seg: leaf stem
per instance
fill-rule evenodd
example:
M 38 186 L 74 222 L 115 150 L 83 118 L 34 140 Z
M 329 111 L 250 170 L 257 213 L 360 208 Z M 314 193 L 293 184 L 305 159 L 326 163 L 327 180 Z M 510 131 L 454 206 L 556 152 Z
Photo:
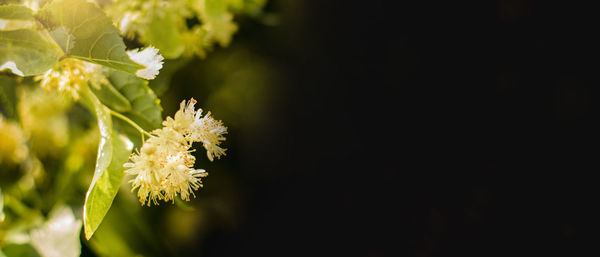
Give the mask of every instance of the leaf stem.
M 126 122 L 136 129 L 141 133 L 142 133 L 142 137 L 143 139 L 143 135 L 147 135 L 149 137 L 153 137 L 153 136 L 138 125 L 136 123 L 125 116 L 107 107 L 112 115 Z
M 17 199 L 13 197 L 10 195 L 4 194 L 4 206 L 9 208 L 15 212 L 16 214 L 22 216 L 20 217 L 25 217 L 29 215 L 30 213 L 34 213 L 35 211 L 27 206 Z

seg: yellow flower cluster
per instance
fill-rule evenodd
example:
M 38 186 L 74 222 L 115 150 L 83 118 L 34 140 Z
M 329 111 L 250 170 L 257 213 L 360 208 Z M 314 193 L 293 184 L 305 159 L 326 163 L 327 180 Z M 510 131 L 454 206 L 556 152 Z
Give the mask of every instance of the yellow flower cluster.
M 168 117 L 166 119 L 163 123 L 164 126 L 173 128 L 173 129 L 187 137 L 189 141 L 196 142 L 201 142 L 207 151 L 207 156 L 211 162 L 215 157 L 220 158 L 221 155 L 225 155 L 225 149 L 219 147 L 220 143 L 225 140 L 224 134 L 227 134 L 227 129 L 221 121 L 213 119 L 210 112 L 203 116 L 202 115 L 202 108 L 195 111 L 194 106 L 196 102 L 193 98 L 186 104 L 184 100 L 180 106 L 180 110 L 175 114 L 174 118 Z
M 159 199 L 166 202 L 173 201 L 178 194 L 182 200 L 189 201 L 189 195 L 202 186 L 201 178 L 206 177 L 207 173 L 203 170 L 194 170 L 195 157 L 191 155 L 191 147 L 193 142 L 202 142 L 207 151 L 208 158 L 212 161 L 214 156 L 218 158 L 225 153 L 225 149 L 220 148 L 219 144 L 226 138 L 222 136 L 228 132 L 221 121 L 214 120 L 208 113 L 202 118 L 202 110 L 195 110 L 194 106 L 196 101 L 192 98 L 187 104 L 184 100 L 173 118 L 169 117 L 163 122 L 163 128 L 152 131 L 152 136 L 144 142 L 140 152 L 131 155 L 129 163 L 124 164 L 126 174 L 137 176 L 129 182 L 132 184 L 132 190 L 138 190 L 137 195 L 141 204 L 149 207 L 151 203 L 158 204 Z
M 72 58 L 67 58 L 62 60 L 51 69 L 47 71 L 44 75 L 36 76 L 35 80 L 40 82 L 41 87 L 49 91 L 57 91 L 71 95 L 76 101 L 79 97 L 79 90 L 87 84 L 98 88 L 103 84 L 109 84 L 107 77 L 106 79 L 107 68 L 91 63 Z

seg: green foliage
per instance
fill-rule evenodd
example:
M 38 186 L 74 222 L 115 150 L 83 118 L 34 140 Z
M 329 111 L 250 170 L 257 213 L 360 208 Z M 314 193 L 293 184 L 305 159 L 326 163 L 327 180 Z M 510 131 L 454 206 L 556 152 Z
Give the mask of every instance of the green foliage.
M 130 110 L 123 112 L 123 114 L 131 119 L 144 129 L 150 131 L 159 127 L 162 120 L 162 109 L 160 105 L 160 102 L 156 95 L 149 87 L 147 81 L 136 77 L 127 73 L 114 70 L 111 70 L 109 77 L 111 83 L 118 91 L 122 95 L 127 99 L 131 106 Z
M 14 5 L 3 5 L 5 6 L 0 6 L 0 19 L 15 20 L 32 20 L 34 19 L 32 10 L 29 8 L 24 6 Z
M 38 31 L 30 29 L 23 29 L 11 31 L 0 31 L 0 64 L 5 64 L 12 61 L 16 66 L 12 72 L 24 76 L 29 76 L 41 74 L 52 68 L 58 61 L 60 51 L 51 42 L 47 41 L 45 37 Z
M 101 102 L 105 104 L 112 109 L 121 112 L 126 112 L 131 110 L 131 105 L 128 99 L 124 96 L 110 83 L 100 85 L 102 86 L 98 89 L 93 87 L 89 87 L 95 95 L 99 98 Z
M 9 244 L 5 246 L 4 246 L 0 252 L 0 257 L 2 257 L 3 255 L 2 251 L 4 251 L 4 256 L 5 256 L 10 257 L 41 257 L 35 249 L 29 244 Z
M 178 58 L 185 51 L 185 46 L 180 36 L 174 28 L 176 27 L 174 20 L 173 15 L 163 9 L 158 9 L 153 12 L 147 29 L 142 36 L 147 40 L 149 44 L 154 46 L 161 50 L 161 53 L 167 58 Z
M 193 56 L 205 57 L 207 53 L 212 50 L 214 45 L 218 44 L 224 47 L 229 44 L 233 35 L 237 30 L 237 26 L 233 19 L 234 15 L 244 15 L 259 16 L 266 0 L 176 0 L 164 1 L 117 0 L 106 6 L 107 13 L 118 25 L 123 35 L 136 39 L 143 43 L 157 47 L 165 57 L 170 58 L 188 57 Z
M 88 242 L 88 244 L 98 256 L 107 257 L 136 256 L 134 255 L 153 256 L 167 256 L 159 247 L 160 243 L 152 232 L 147 220 L 141 214 L 148 211 L 147 209 L 140 207 L 135 199 L 124 197 L 124 194 L 119 194 L 116 198 L 110 211 L 105 218 L 102 225 Z
M 96 171 L 95 175 L 100 174 L 99 178 L 91 185 L 86 197 L 84 214 L 84 228 L 86 239 L 90 239 L 100 224 L 110 208 L 113 200 L 117 193 L 123 178 L 123 165 L 127 160 L 132 146 L 129 140 L 123 136 L 113 132 L 111 135 L 111 142 L 113 150 L 112 156 L 110 164 L 104 171 L 100 172 Z M 99 159 L 107 155 L 107 149 L 110 148 L 105 145 L 100 151 Z M 102 162 L 100 159 L 98 162 Z
M 44 6 L 37 16 L 40 21 L 50 32 L 55 41 L 58 42 L 65 55 L 134 74 L 139 69 L 144 67 L 130 60 L 125 50 L 125 46 L 121 38 L 117 29 L 112 25 L 112 21 L 108 18 L 100 8 L 93 4 L 80 0 L 56 0 Z

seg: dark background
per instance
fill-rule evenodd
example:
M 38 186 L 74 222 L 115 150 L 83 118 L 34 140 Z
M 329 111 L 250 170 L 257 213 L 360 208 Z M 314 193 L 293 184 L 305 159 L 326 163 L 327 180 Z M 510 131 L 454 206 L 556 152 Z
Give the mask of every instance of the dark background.
M 238 207 L 234 225 L 224 226 L 213 225 L 199 241 L 178 251 L 206 256 L 578 256 L 598 243 L 597 228 L 597 186 L 598 108 L 595 98 L 598 82 L 597 8 L 568 2 L 514 0 L 461 2 L 406 1 L 270 1 L 266 10 L 279 16 L 279 25 L 269 26 L 255 20 L 240 18 L 240 29 L 230 48 L 219 49 L 197 66 L 210 66 L 211 60 L 240 48 L 267 65 L 270 75 L 267 97 L 259 99 L 261 107 L 249 107 L 245 121 L 230 126 L 228 165 L 239 195 L 234 202 Z M 166 114 L 173 113 L 179 100 L 193 93 L 202 105 L 204 91 L 197 89 L 169 90 L 175 104 L 163 104 Z M 210 178 L 219 179 L 216 170 L 205 183 L 207 195 L 216 194 Z M 214 113 L 217 118 L 222 114 L 216 101 Z M 174 76 L 174 83 L 187 84 Z

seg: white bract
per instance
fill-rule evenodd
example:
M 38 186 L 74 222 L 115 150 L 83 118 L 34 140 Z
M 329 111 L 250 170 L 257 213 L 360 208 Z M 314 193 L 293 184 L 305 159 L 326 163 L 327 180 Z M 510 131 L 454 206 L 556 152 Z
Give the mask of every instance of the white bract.
M 155 78 L 159 73 L 159 71 L 162 67 L 164 58 L 158 53 L 158 49 L 150 46 L 143 50 L 137 49 L 127 51 L 128 56 L 129 54 L 130 59 L 139 64 L 145 66 L 145 68 L 137 70 L 136 75 L 139 77 L 150 80 Z
M 0 66 L 0 71 L 5 70 L 3 69 L 7 69 L 9 70 L 13 73 L 20 76 L 24 76 L 24 73 L 20 70 L 18 68 L 15 62 L 11 61 L 8 61 Z

